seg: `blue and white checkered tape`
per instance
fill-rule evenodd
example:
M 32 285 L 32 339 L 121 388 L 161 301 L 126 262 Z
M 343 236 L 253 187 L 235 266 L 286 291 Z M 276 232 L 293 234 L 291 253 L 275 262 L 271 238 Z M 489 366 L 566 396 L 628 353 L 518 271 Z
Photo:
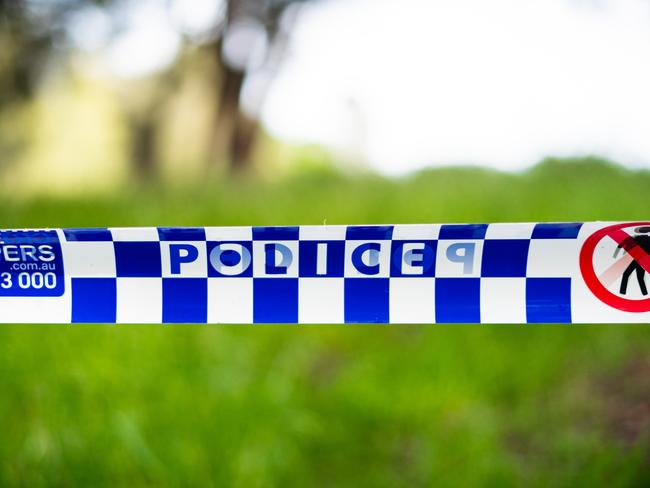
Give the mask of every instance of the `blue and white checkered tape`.
M 554 223 L 333 226 L 57 229 L 0 231 L 0 322 L 95 323 L 547 323 L 650 322 L 650 299 L 646 299 L 644 254 L 640 229 L 644 223 Z M 632 244 L 623 244 L 625 235 Z

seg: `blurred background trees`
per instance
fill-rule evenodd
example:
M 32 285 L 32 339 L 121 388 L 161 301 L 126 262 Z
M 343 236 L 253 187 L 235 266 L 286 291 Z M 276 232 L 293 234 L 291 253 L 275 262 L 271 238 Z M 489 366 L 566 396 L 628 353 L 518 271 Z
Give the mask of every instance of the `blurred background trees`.
M 198 32 L 190 32 L 177 24 L 180 45 L 170 62 L 151 72 L 114 81 L 113 90 L 126 133 L 124 152 L 132 174 L 143 181 L 156 180 L 160 171 L 161 149 L 165 138 L 164 129 L 174 115 L 171 107 L 175 99 L 192 78 L 198 77 L 202 87 L 201 104 L 207 118 L 202 159 L 207 171 L 235 173 L 249 172 L 253 159 L 253 152 L 260 130 L 257 118 L 267 90 L 285 55 L 296 6 L 306 0 L 215 0 L 217 13 L 209 26 Z M 70 75 L 80 50 L 71 31 L 86 23 L 92 28 L 93 16 L 101 15 L 108 23 L 103 41 L 108 44 L 127 27 L 129 12 L 139 3 L 131 0 L 54 0 L 47 2 L 36 0 L 0 0 L 0 111 L 7 111 L 29 102 L 46 83 L 51 83 L 53 78 Z M 3 143 L 3 159 L 9 159 L 10 150 L 19 151 L 19 144 L 14 140 L 13 147 L 8 140 Z M 169 14 L 174 7 L 174 1 L 158 0 L 160 10 Z M 242 93 L 245 87 L 251 91 L 246 108 L 242 102 Z
M 407 8 L 396 0 L 0 0 L 0 176 L 5 187 L 29 186 L 38 191 L 114 188 L 131 179 L 148 182 L 260 173 L 277 176 L 297 162 L 337 169 L 370 166 L 386 174 L 401 174 L 434 165 L 477 164 L 508 170 L 522 170 L 549 155 L 602 156 L 633 166 L 646 165 L 650 154 L 647 86 L 650 82 L 648 30 L 650 5 L 646 0 L 579 2 L 573 0 L 525 1 L 496 0 L 489 6 L 479 0 L 412 0 Z
M 47 69 L 52 67 L 52 57 L 64 57 L 61 44 L 65 36 L 65 26 L 69 14 L 82 6 L 84 2 L 73 0 L 64 0 L 52 2 L 32 2 L 28 0 L 0 0 L 0 118 L 34 96 L 40 82 Z M 5 161 L 19 149 L 13 139 L 8 137 L 6 131 L 0 131 L 0 150 Z

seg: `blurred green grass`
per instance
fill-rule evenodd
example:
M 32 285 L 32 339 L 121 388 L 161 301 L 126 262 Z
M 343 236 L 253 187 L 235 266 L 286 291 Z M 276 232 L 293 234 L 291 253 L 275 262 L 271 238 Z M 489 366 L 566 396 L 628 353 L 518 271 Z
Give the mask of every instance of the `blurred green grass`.
M 0 332 L 0 416 L 3 425 L 0 443 L 0 485 L 166 486 L 191 485 L 226 486 L 508 486 L 581 485 L 638 486 L 650 484 L 648 465 L 650 446 L 647 400 L 650 395 L 650 333 L 645 326 L 121 326 L 6 326 Z M 293 176 L 276 183 L 246 181 L 208 184 L 197 187 L 124 188 L 119 194 L 96 197 L 21 199 L 1 197 L 2 227 L 170 225 L 250 225 L 515 221 L 620 220 L 646 219 L 650 173 L 624 170 L 604 161 L 586 159 L 569 161 L 549 160 L 522 174 L 506 174 L 472 168 L 430 170 L 395 181 L 370 175 L 344 176 L 325 169 Z

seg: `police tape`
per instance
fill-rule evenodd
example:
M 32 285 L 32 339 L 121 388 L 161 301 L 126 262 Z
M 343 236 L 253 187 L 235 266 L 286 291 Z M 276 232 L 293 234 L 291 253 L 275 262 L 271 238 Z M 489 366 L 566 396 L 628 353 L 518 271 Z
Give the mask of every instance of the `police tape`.
M 335 226 L 57 229 L 0 231 L 0 322 L 45 323 L 567 323 L 650 322 L 650 298 L 645 275 L 650 272 L 650 222 L 594 223 L 549 223 Z

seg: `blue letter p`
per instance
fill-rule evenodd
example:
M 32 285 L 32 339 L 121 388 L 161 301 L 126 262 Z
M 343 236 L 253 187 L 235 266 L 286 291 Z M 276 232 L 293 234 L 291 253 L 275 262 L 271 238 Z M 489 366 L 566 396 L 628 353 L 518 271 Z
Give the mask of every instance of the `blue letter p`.
M 170 244 L 169 248 L 170 256 L 170 270 L 171 274 L 180 274 L 181 263 L 189 263 L 195 261 L 198 257 L 198 249 L 194 246 L 190 244 Z

